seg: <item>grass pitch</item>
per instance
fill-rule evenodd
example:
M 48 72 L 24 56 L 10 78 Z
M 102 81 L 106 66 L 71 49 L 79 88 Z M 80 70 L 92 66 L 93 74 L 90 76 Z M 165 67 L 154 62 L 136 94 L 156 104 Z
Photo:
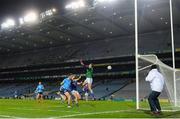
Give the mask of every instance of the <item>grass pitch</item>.
M 135 107 L 135 102 L 123 102 L 103 101 L 90 101 L 86 102 L 84 101 L 80 101 L 79 107 L 74 106 L 71 108 L 67 108 L 67 105 L 58 101 L 52 101 L 46 100 L 40 103 L 34 100 L 0 100 L 0 118 L 153 118 L 156 116 L 151 115 L 149 111 L 141 110 L 136 110 Z M 180 111 L 166 111 L 161 115 L 157 117 L 168 118 L 180 118 Z M 161 103 L 162 107 L 166 107 L 170 104 L 165 103 Z M 147 103 L 145 101 L 143 104 L 142 102 L 143 107 L 148 107 Z

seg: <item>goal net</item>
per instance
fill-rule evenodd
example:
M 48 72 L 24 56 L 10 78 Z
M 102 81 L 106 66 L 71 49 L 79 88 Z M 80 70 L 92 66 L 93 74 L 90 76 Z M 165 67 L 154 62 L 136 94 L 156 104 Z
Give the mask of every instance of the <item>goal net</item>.
M 147 101 L 149 95 L 151 91 L 149 82 L 146 82 L 145 79 L 147 75 L 150 70 L 150 67 L 154 64 L 158 65 L 159 71 L 161 72 L 165 79 L 165 85 L 164 89 L 159 98 L 160 98 L 160 102 L 163 103 L 162 109 L 172 109 L 172 107 L 179 106 L 180 106 L 180 71 L 178 70 L 175 71 L 176 76 L 174 81 L 174 72 L 173 68 L 167 65 L 160 60 L 158 58 L 156 55 L 138 55 L 138 64 L 139 82 L 139 89 L 138 94 L 139 92 L 139 105 L 140 109 L 149 108 Z

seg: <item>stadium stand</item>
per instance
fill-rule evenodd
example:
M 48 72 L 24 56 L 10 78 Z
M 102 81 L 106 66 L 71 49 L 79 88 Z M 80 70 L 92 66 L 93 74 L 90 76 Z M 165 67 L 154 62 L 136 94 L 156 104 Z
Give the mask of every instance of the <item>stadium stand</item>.
M 22 53 L 17 53 L 12 55 L 4 56 L 0 59 L 1 63 L 0 66 L 5 68 L 6 67 L 14 67 L 32 65 L 43 64 L 52 63 L 56 63 L 69 60 L 74 61 L 72 60 L 77 60 L 80 58 L 86 59 L 90 59 L 108 57 L 129 55 L 133 55 L 134 53 L 134 43 L 133 36 L 128 36 L 130 37 L 124 37 L 114 38 L 112 39 L 108 38 L 104 40 L 94 41 L 89 41 L 77 43 L 71 43 L 69 44 L 56 47 L 47 48 L 39 50 L 30 51 Z M 152 52 L 161 53 L 172 50 L 168 43 L 170 36 L 168 31 L 160 31 L 162 32 L 145 33 L 147 34 L 140 35 L 140 53 L 142 54 L 150 52 Z M 143 43 L 147 40 L 143 40 L 146 39 L 150 42 L 148 43 Z M 158 37 L 158 40 L 154 39 Z M 178 47 L 178 43 L 176 44 L 177 46 L 175 47 Z M 126 42 L 126 41 L 130 41 L 131 42 Z M 154 43 L 149 43 L 152 42 Z M 153 45 L 148 45 L 151 44 Z
M 59 63 L 55 63 L 39 65 L 29 65 L 25 66 L 0 69 L 0 74 L 1 80 L 0 87 L 0 97 L 3 98 L 13 97 L 16 90 L 19 96 L 26 96 L 24 97 L 34 96 L 33 94 L 36 86 L 39 80 L 43 81 L 44 84 L 49 97 L 53 98 L 57 97 L 56 92 L 58 91 L 60 82 L 65 74 L 72 72 L 76 74 L 84 74 L 84 69 L 80 65 L 79 61 L 74 60 L 70 60 L 65 62 Z M 113 95 L 113 99 L 129 98 L 132 99 L 135 95 L 135 84 L 133 80 L 135 75 L 134 68 L 134 56 L 123 56 L 121 57 L 116 57 L 102 58 L 90 60 L 86 60 L 85 63 L 89 63 L 92 62 L 96 64 L 95 69 L 95 73 L 94 78 L 95 82 L 93 88 L 96 95 L 97 99 L 111 99 Z M 159 53 L 158 56 L 162 61 L 167 63 L 167 64 L 171 65 L 171 53 Z M 108 65 L 110 65 L 114 68 L 108 72 L 107 67 Z M 178 62 L 180 58 L 176 56 L 177 62 L 177 67 L 180 66 Z M 168 95 L 163 94 L 162 97 L 166 97 Z M 178 52 L 175 55 L 180 56 Z M 147 84 L 141 84 L 145 86 Z M 146 90 L 143 87 L 142 90 Z

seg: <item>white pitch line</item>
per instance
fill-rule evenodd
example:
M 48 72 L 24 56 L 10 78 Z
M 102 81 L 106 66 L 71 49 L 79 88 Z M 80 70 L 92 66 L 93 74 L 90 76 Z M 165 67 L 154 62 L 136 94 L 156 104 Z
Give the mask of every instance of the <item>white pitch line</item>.
M 14 118 L 12 119 L 19 118 L 19 117 L 12 116 L 6 115 L 0 115 L 0 118 L 12 118 L 10 119 Z
M 67 115 L 55 117 L 46 118 L 48 119 L 52 119 L 65 118 L 69 118 L 79 116 L 96 115 L 94 114 L 108 114 L 112 113 L 127 112 L 132 112 L 137 110 L 119 110 L 115 111 L 110 111 L 96 112 L 91 112 L 85 113 L 77 112 L 78 114 Z M 27 118 L 17 117 L 5 115 L 0 115 L 0 117 L 7 118 L 21 119 L 25 119 Z M 175 112 L 178 110 L 162 110 L 162 112 Z M 148 112 L 148 109 L 142 109 L 140 110 L 139 111 L 147 110 Z M 73 112 L 71 111 L 59 111 L 62 112 Z
M 176 112 L 180 110 L 171 110 L 165 109 L 160 111 L 165 112 Z M 140 110 L 149 111 L 149 109 L 141 108 L 140 109 Z
M 48 106 L 48 108 L 57 107 L 66 107 L 64 106 Z
M 98 112 L 86 113 L 76 114 L 68 115 L 57 117 L 58 118 L 66 118 L 70 117 L 83 116 L 91 115 L 98 114 L 106 114 L 113 113 L 126 112 L 131 112 L 136 110 L 118 110 L 116 111 L 108 111 Z M 175 112 L 179 110 L 177 110 L 162 110 L 162 112 Z M 146 110 L 145 108 L 144 110 Z M 140 111 L 141 111 L 141 110 L 140 109 Z M 148 110 L 147 109 L 147 111 L 148 111 Z
M 116 111 L 108 111 L 98 112 L 86 113 L 76 114 L 68 115 L 57 117 L 54 118 L 66 118 L 80 116 L 84 116 L 98 114 L 106 114 L 113 113 L 126 112 L 132 112 L 132 110 L 120 110 Z
M 62 116 L 54 117 L 46 118 L 48 119 L 52 119 L 61 118 L 65 118 L 78 116 L 82 116 L 86 115 L 84 116 L 88 115 L 101 114 L 115 113 L 124 112 L 131 112 L 131 110 L 120 110 L 118 111 L 110 111 L 98 112 L 86 113 L 82 113 L 78 112 L 81 114 L 75 114 Z M 4 115 L 0 115 L 0 117 L 7 118 L 21 119 L 25 119 L 27 118 L 17 117 Z M 73 111 L 68 111 L 71 112 Z
M 12 116 L 2 115 L 0 115 L 0 118 L 12 118 Z
M 23 108 L 9 108 L 7 109 L 16 110 L 24 110 L 31 111 L 29 110 L 39 111 L 43 109 L 37 109 Z M 80 113 L 82 112 L 74 111 L 66 111 L 56 110 L 52 110 L 50 109 L 45 111 L 54 112 L 65 112 L 76 113 Z

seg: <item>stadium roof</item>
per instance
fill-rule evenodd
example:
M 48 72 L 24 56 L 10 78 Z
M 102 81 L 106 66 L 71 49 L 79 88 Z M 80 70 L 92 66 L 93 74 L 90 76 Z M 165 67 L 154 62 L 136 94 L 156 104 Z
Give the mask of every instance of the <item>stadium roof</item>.
M 47 17 L 34 25 L 30 24 L 18 26 L 7 30 L 0 30 L 0 54 L 4 54 L 17 52 L 26 51 L 37 49 L 48 48 L 67 44 L 72 43 L 76 43 L 97 40 L 102 40 L 110 38 L 116 38 L 124 36 L 134 35 L 134 0 L 118 0 L 113 2 L 107 4 L 107 3 L 96 4 L 95 6 L 90 5 L 84 8 L 73 10 L 64 10 L 63 12 L 57 8 L 57 13 L 52 16 Z M 139 22 L 139 33 L 145 33 L 170 29 L 169 4 L 169 0 L 139 0 L 138 8 Z M 173 0 L 174 23 L 177 28 L 180 24 L 180 17 L 179 13 L 180 9 L 180 0 Z

